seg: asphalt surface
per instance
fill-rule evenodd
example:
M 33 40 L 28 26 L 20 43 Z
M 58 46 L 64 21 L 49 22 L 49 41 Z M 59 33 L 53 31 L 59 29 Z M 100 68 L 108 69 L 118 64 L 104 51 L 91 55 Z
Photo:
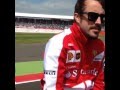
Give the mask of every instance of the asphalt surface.
M 42 90 L 40 87 L 40 81 L 38 81 L 29 83 L 19 84 L 15 85 L 16 89 L 17 90 Z
M 43 58 L 44 48 L 45 48 L 45 44 L 41 44 L 37 43 L 38 44 L 15 44 L 15 62 L 24 62 L 28 61 L 39 60 Z
M 35 61 L 37 60 L 40 61 L 38 60 L 43 59 L 43 55 L 45 46 L 45 44 L 41 44 L 37 43 L 38 44 L 15 44 L 15 62 L 24 62 L 31 61 L 35 60 Z M 33 82 L 20 84 L 15 85 L 16 89 L 17 90 L 41 90 L 40 85 L 40 81 L 35 81 L 37 82 Z

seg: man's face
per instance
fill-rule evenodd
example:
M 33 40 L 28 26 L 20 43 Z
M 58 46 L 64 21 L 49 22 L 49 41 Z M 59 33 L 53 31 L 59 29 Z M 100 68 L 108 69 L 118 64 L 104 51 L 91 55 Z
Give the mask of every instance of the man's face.
M 79 25 L 82 31 L 85 35 L 86 36 L 89 38 L 95 38 L 93 39 L 98 38 L 99 32 L 101 31 L 101 27 L 103 22 L 103 19 L 106 19 L 102 17 L 104 17 L 105 13 L 105 12 L 100 3 L 94 0 L 86 0 L 85 3 L 85 10 L 84 10 L 82 15 L 77 18 L 79 18 L 77 22 Z

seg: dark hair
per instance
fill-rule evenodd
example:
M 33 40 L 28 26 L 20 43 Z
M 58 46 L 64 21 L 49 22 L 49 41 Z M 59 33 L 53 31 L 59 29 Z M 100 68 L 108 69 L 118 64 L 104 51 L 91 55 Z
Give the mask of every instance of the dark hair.
M 74 13 L 79 13 L 81 15 L 83 12 L 85 8 L 85 1 L 87 0 L 77 0 L 75 7 Z M 103 9 L 105 9 L 105 1 L 103 0 L 94 0 L 97 1 L 102 5 Z

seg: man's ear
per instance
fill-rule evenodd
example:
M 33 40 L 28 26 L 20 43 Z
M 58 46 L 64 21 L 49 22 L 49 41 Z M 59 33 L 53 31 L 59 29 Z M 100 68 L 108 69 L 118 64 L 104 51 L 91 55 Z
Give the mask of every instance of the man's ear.
M 78 13 L 74 13 L 74 20 L 78 23 L 80 23 L 80 15 Z

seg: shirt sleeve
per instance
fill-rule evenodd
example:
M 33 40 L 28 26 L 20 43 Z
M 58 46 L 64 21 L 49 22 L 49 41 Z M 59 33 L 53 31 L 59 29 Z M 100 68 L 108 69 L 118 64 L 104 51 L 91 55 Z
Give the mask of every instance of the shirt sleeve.
M 64 74 L 65 70 L 65 56 L 63 48 L 62 42 L 58 41 L 60 42 L 56 42 L 56 40 L 54 41 L 55 40 L 50 40 L 46 45 L 44 57 L 44 79 L 45 83 L 43 88 L 45 88 L 42 90 L 64 90 L 63 87 Z

